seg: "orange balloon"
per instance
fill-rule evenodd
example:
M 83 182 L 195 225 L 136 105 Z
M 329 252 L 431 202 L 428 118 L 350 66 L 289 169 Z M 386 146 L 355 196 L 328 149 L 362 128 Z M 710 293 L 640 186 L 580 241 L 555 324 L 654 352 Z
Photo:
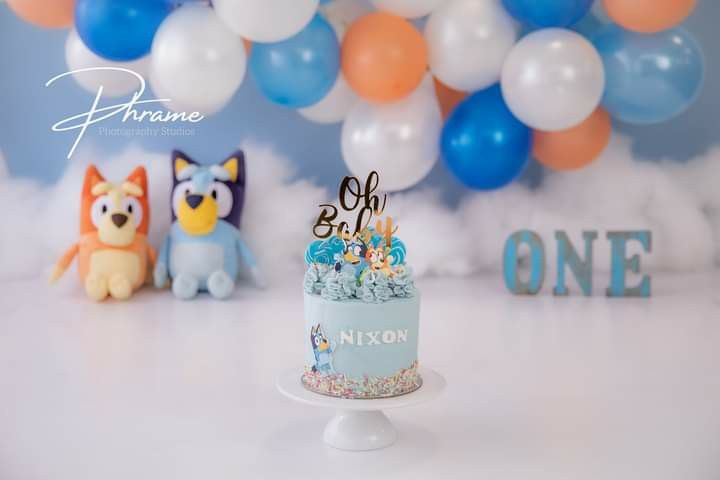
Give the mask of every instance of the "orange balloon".
M 626 29 L 642 33 L 654 33 L 672 28 L 686 19 L 695 8 L 697 0 L 604 0 L 604 5 L 609 16 L 617 23 Z
M 438 99 L 443 117 L 445 119 L 449 116 L 453 109 L 467 96 L 466 92 L 459 91 L 451 88 L 441 82 L 436 78 L 434 78 L 434 84 L 436 95 Z
M 68 27 L 73 23 L 75 0 L 7 0 L 8 6 L 21 18 L 25 21 L 41 27 L 50 28 L 57 28 Z
M 401 17 L 381 12 L 375 12 L 362 17 L 353 23 L 347 31 L 342 44 L 342 71 L 350 86 L 362 97 L 368 100 L 378 102 L 390 102 L 408 95 L 420 85 L 428 66 L 428 51 L 423 37 L 413 25 Z
M 601 154 L 608 144 L 611 136 L 611 122 L 609 114 L 600 106 L 590 117 L 577 126 L 567 130 L 555 132 L 533 131 L 533 153 L 539 162 L 549 168 L 555 170 L 563 171 L 579 169 L 591 163 Z

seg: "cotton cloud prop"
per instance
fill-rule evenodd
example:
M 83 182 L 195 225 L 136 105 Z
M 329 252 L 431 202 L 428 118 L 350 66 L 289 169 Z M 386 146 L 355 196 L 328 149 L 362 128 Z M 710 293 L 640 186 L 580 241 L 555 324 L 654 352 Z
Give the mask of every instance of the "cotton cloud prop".
M 720 191 L 715 184 L 720 177 L 720 147 L 686 164 L 641 162 L 633 159 L 628 139 L 615 139 L 603 156 L 590 167 L 573 173 L 549 173 L 537 190 L 518 184 L 493 193 L 469 193 L 455 209 L 447 206 L 436 192 L 422 190 L 390 196 L 386 213 L 393 216 L 400 229 L 398 234 L 408 247 L 408 261 L 419 275 L 461 275 L 500 270 L 504 241 L 514 231 L 525 227 L 537 231 L 546 242 L 547 262 L 551 276 L 555 257 L 554 229 L 565 229 L 581 252 L 581 230 L 594 228 L 601 233 L 595 244 L 594 265 L 599 272 L 609 270 L 609 245 L 602 236 L 610 229 L 649 229 L 653 231 L 653 254 L 643 258 L 645 270 L 692 271 L 712 269 L 720 251 Z M 248 190 L 242 229 L 259 258 L 270 282 L 282 276 L 300 275 L 305 247 L 311 239 L 311 227 L 321 202 L 335 199 L 336 189 L 329 193 L 305 180 L 296 180 L 290 162 L 270 149 L 252 144 L 243 146 L 248 158 Z M 84 169 L 90 159 L 104 157 L 89 150 L 79 152 L 61 180 L 53 187 L 6 176 L 4 162 L 0 160 L 0 203 L 13 206 L 0 228 L 0 278 L 32 277 L 49 270 L 50 266 L 77 235 L 78 199 Z M 123 179 L 133 164 L 144 164 L 148 170 L 152 208 L 151 241 L 157 247 L 169 224 L 170 173 L 168 154 L 149 153 L 133 146 L 121 155 L 100 163 L 101 170 L 110 179 Z

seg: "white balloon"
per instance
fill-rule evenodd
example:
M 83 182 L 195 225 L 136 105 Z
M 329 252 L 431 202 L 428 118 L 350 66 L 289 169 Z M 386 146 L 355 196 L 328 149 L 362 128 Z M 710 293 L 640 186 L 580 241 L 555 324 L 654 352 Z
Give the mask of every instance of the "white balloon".
M 154 95 L 155 99 L 165 101 L 161 104 L 166 108 L 177 112 L 185 112 L 189 113 L 197 111 L 192 105 L 183 104 L 181 101 L 172 98 L 165 88 L 160 83 L 153 72 L 151 71 L 148 83 Z
M 419 18 L 429 14 L 443 4 L 446 0 L 372 0 L 373 4 L 379 9 L 407 18 Z
M 147 79 L 149 68 L 149 59 L 148 55 L 132 62 L 114 62 L 98 56 L 86 47 L 74 29 L 69 33 L 65 46 L 66 63 L 70 71 L 99 67 L 112 67 L 125 68 L 133 71 Z M 136 76 L 117 71 L 107 70 L 96 70 L 74 73 L 73 77 L 78 84 L 86 90 L 95 94 L 100 86 L 103 86 L 103 96 L 120 96 L 140 90 L 140 83 Z
M 222 109 L 231 99 L 241 84 L 246 71 L 247 56 L 242 40 L 220 21 L 212 8 L 208 6 L 195 4 L 186 4 L 169 15 L 161 25 L 154 38 L 152 49 L 152 82 L 156 90 L 162 91 L 163 95 L 173 100 L 165 105 L 174 110 L 197 111 L 204 114 L 214 113 Z
M 424 178 L 434 166 L 439 155 L 439 140 L 442 127 L 442 116 L 436 99 L 422 89 L 397 102 L 386 104 L 373 104 L 359 100 L 348 115 L 343 125 L 341 143 L 344 160 L 350 171 L 356 176 L 364 178 L 373 170 L 379 171 L 380 188 L 386 191 L 397 191 L 411 187 Z
M 213 0 L 212 4 L 220 18 L 235 32 L 245 38 L 259 42 L 276 42 L 289 38 L 303 29 L 311 20 L 317 11 L 319 0 Z
M 316 104 L 298 110 L 301 115 L 306 118 L 317 123 L 327 124 L 340 122 L 345 118 L 352 107 L 358 99 L 358 97 L 344 78 L 342 72 L 340 72 L 334 85 L 327 95 Z
M 588 117 L 598 106 L 604 91 L 605 79 L 603 63 L 597 51 L 591 43 L 579 34 L 565 29 L 551 28 L 533 32 L 521 40 L 510 53 L 502 71 L 502 94 L 509 108 L 518 119 L 532 128 L 547 131 L 560 131 L 576 126 Z
M 372 5 L 365 0 L 335 0 L 320 7 L 320 12 L 331 25 L 334 29 L 339 39 L 342 40 L 347 30 L 352 23 L 359 18 L 374 11 Z
M 485 88 L 499 81 L 504 61 L 517 40 L 519 26 L 501 5 L 499 0 L 453 0 L 431 13 L 425 28 L 425 37 L 428 45 L 430 69 L 439 80 L 448 86 L 461 91 L 473 91 Z

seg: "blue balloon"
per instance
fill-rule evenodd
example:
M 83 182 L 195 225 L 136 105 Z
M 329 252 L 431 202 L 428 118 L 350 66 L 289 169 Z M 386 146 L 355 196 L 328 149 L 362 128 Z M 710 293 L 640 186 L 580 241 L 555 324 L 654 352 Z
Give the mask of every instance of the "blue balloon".
M 171 11 L 173 6 L 170 0 L 77 0 L 75 7 L 75 26 L 80 37 L 88 48 L 96 54 L 104 58 L 115 61 L 131 61 L 142 57 L 150 52 L 154 36 L 159 26 Z
M 692 35 L 680 28 L 653 34 L 643 34 L 631 32 L 610 24 L 591 39 L 603 59 L 606 76 L 606 88 L 602 104 L 613 117 L 625 122 L 635 124 L 653 124 L 669 120 L 686 110 L 698 96 L 702 86 L 705 70 L 702 49 Z
M 572 25 L 577 22 L 589 12 L 592 6 L 593 0 L 503 0 L 503 4 L 510 14 L 520 21 L 526 24 L 541 28 L 554 27 L 566 27 Z
M 266 97 L 275 103 L 294 108 L 302 108 L 318 102 L 328 93 L 336 81 L 340 66 L 340 49 L 338 40 L 334 30 L 329 23 L 317 14 L 313 19 L 301 32 L 285 40 L 274 43 L 254 43 L 250 60 L 250 71 L 259 88 Z
M 458 179 L 468 187 L 481 190 L 491 190 L 505 186 L 520 175 L 528 162 L 531 145 L 531 130 L 512 115 L 503 99 L 499 85 L 495 85 L 471 95 L 457 106 L 447 121 L 443 129 L 441 140 L 442 153 L 449 168 Z

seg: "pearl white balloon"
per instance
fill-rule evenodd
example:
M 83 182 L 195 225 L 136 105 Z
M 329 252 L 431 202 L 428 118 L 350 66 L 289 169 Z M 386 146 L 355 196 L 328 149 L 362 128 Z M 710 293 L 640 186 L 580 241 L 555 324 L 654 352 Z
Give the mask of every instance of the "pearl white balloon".
M 367 0 L 335 0 L 320 6 L 320 12 L 328 22 L 334 29 L 339 39 L 343 39 L 347 30 L 352 23 L 359 18 L 374 11 L 373 7 Z
M 223 108 L 231 99 L 241 84 L 246 71 L 247 56 L 242 40 L 220 21 L 212 8 L 208 6 L 195 4 L 186 4 L 169 15 L 161 25 L 154 38 L 152 49 L 152 74 L 154 86 L 173 101 L 165 105 L 172 109 L 181 110 L 178 106 L 205 114 L 215 113 Z
M 343 125 L 341 143 L 344 160 L 350 171 L 356 176 L 364 178 L 373 170 L 379 171 L 380 188 L 386 191 L 397 191 L 411 187 L 424 178 L 433 167 L 439 155 L 439 141 L 442 125 L 442 116 L 436 99 L 422 89 L 397 102 L 386 104 L 373 104 L 363 101 L 357 102 L 348 115 Z
M 502 71 L 502 94 L 509 108 L 518 119 L 532 128 L 547 131 L 560 131 L 576 126 L 587 118 L 598 106 L 604 91 L 605 79 L 603 63 L 597 51 L 591 43 L 579 34 L 565 29 L 551 28 L 533 32 L 521 40 L 510 53 Z
M 342 72 L 340 72 L 334 85 L 327 95 L 316 104 L 298 110 L 301 115 L 309 120 L 319 123 L 327 124 L 340 122 L 345 118 L 352 107 L 358 101 L 358 97 L 344 78 Z
M 174 100 L 171 96 L 160 83 L 152 71 L 151 72 L 148 81 L 150 88 L 152 91 L 155 99 L 160 100 L 164 100 L 161 105 L 169 110 L 180 112 L 193 113 L 191 112 L 198 111 L 191 105 L 184 104 L 176 98 Z
M 460 91 L 473 91 L 483 89 L 499 81 L 504 61 L 517 40 L 518 32 L 518 24 L 503 7 L 499 0 L 453 0 L 432 13 L 429 18 L 425 28 L 425 37 L 428 45 L 430 69 L 437 78 L 446 85 Z
M 135 72 L 147 79 L 149 68 L 149 59 L 148 55 L 132 62 L 114 62 L 98 56 L 86 47 L 74 29 L 69 33 L 65 46 L 65 57 L 69 71 L 100 67 L 112 67 L 125 68 Z M 73 77 L 78 84 L 86 90 L 96 94 L 99 87 L 103 86 L 103 96 L 122 96 L 139 90 L 140 82 L 136 77 L 130 74 L 111 70 L 96 70 L 74 73 Z
M 212 4 L 220 18 L 235 32 L 245 38 L 259 42 L 276 42 L 289 38 L 303 29 L 310 21 L 317 11 L 319 0 L 213 0 Z
M 447 0 L 372 0 L 373 4 L 379 9 L 407 18 L 419 18 L 427 15 L 444 3 Z

